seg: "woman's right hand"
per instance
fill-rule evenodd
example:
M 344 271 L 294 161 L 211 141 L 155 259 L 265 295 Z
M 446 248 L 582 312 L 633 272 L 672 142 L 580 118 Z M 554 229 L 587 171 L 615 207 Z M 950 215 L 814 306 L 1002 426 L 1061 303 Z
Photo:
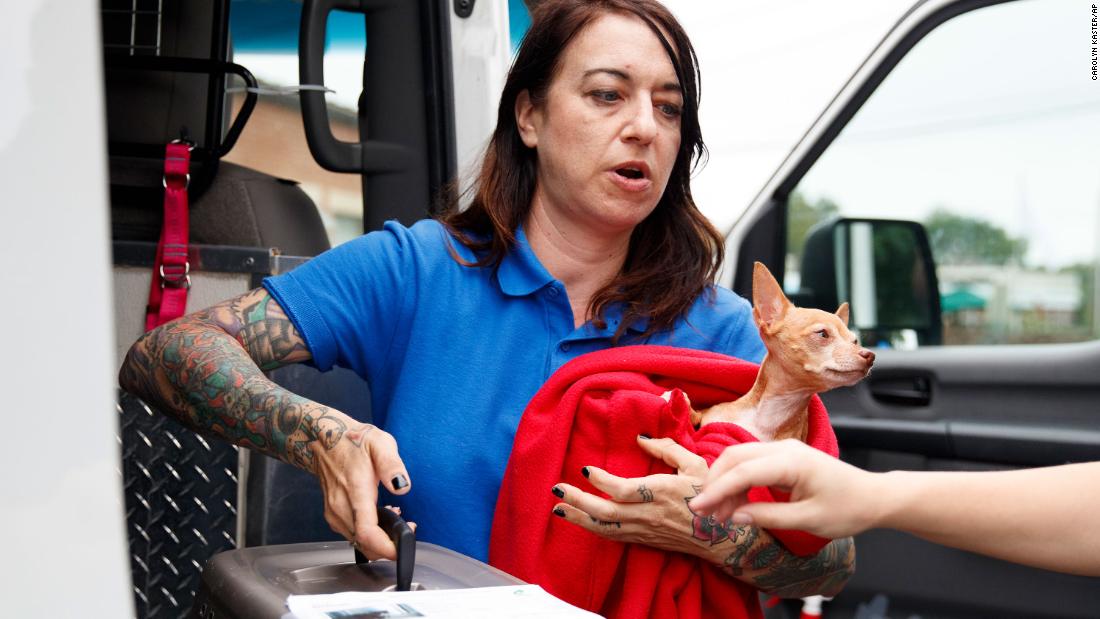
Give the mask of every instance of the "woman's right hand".
M 324 518 L 333 530 L 346 538 L 369 559 L 387 558 L 396 560 L 396 548 L 386 533 L 378 527 L 377 512 L 378 484 L 382 483 L 393 494 L 405 494 L 410 490 L 411 484 L 408 473 L 399 455 L 396 442 L 392 435 L 370 424 L 365 424 L 347 418 L 348 428 L 331 449 L 314 447 L 315 470 L 324 496 Z

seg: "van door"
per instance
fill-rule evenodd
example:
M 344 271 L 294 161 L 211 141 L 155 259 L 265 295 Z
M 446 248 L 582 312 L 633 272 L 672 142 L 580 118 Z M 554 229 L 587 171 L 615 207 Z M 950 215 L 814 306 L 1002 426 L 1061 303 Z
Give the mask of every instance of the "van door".
M 5 496 L 0 514 L 0 545 L 3 549 L 2 615 L 10 617 L 132 616 L 134 612 L 121 504 L 112 368 L 112 329 L 106 179 L 105 127 L 98 14 L 92 3 L 34 1 L 4 4 L 0 46 L 0 71 L 4 76 L 4 103 L 0 107 L 0 184 L 4 189 L 0 218 L 0 324 L 5 325 L 5 355 L 0 364 L 0 377 L 10 429 L 1 458 Z
M 883 310 L 840 290 L 832 299 L 853 302 L 853 322 L 881 345 L 872 375 L 856 386 L 824 395 L 846 460 L 869 470 L 994 470 L 1100 459 L 1100 285 L 1100 98 L 1089 57 L 1090 4 L 1050 0 L 1008 1 L 922 1 L 901 20 L 794 150 L 728 237 L 726 283 L 748 296 L 752 261 L 758 259 L 780 274 L 790 295 L 812 305 L 816 292 L 804 254 L 808 232 L 833 218 L 913 220 L 922 223 L 929 236 L 939 282 L 935 337 L 917 336 L 913 329 L 877 330 L 872 317 Z M 1098 580 L 1044 572 L 938 546 L 892 531 L 871 531 L 858 537 L 858 573 L 826 612 L 843 616 L 880 593 L 888 597 L 888 616 L 974 617 L 1095 616 L 1100 605 Z M 851 270 L 872 268 L 870 253 L 846 253 Z

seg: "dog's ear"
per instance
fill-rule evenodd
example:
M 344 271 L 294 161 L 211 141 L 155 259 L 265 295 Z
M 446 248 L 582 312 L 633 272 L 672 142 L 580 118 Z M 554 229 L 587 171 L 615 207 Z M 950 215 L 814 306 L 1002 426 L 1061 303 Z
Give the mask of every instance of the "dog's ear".
M 847 302 L 843 302 L 835 313 L 846 326 L 848 325 L 849 321 L 849 305 Z
M 783 317 L 792 306 L 774 277 L 767 268 L 761 262 L 755 262 L 753 276 L 753 297 L 754 313 L 759 327 L 770 326 Z

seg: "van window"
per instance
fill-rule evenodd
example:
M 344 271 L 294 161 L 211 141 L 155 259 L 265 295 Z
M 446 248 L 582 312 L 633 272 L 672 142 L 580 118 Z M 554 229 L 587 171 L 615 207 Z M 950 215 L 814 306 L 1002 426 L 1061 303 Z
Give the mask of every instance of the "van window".
M 234 148 L 224 159 L 275 176 L 296 181 L 317 205 L 331 243 L 335 245 L 363 234 L 362 178 L 356 174 L 333 173 L 320 167 L 309 154 L 302 122 L 298 94 L 287 89 L 286 94 L 261 94 L 251 117 Z M 298 43 L 302 2 L 293 0 L 232 0 L 230 8 L 230 32 L 233 61 L 249 69 L 263 88 L 275 91 L 298 85 Z M 364 53 L 366 41 L 364 16 L 335 10 L 329 18 L 324 66 L 326 86 L 336 91 L 327 95 L 331 128 L 337 140 L 359 142 L 357 103 L 362 88 Z M 244 93 L 236 93 L 232 100 L 234 113 L 243 101 Z
M 509 27 L 511 48 L 513 55 L 518 51 L 519 45 L 531 24 L 531 19 L 529 11 L 524 0 L 509 0 L 508 4 L 509 20 Z
M 995 5 L 964 14 L 935 29 L 909 52 L 799 183 L 788 201 L 787 289 L 796 291 L 803 239 L 811 225 L 832 215 L 912 220 L 925 224 L 938 268 L 945 344 L 1009 344 L 1083 341 L 1100 337 L 1097 309 L 1100 243 L 1100 93 L 1091 77 L 1086 6 L 1051 0 Z

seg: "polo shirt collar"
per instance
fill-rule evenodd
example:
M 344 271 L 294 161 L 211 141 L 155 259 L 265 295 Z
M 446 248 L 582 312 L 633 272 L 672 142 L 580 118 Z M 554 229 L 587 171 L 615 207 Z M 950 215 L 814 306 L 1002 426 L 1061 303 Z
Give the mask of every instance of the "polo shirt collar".
M 497 276 L 502 292 L 511 296 L 524 296 L 533 293 L 555 280 L 540 262 L 529 244 L 522 224 L 516 231 L 516 243 L 512 250 L 506 253 L 497 271 Z
M 516 243 L 513 249 L 504 256 L 497 272 L 497 278 L 502 291 L 509 296 L 525 296 L 533 293 L 555 281 L 553 277 L 540 262 L 530 246 L 523 225 L 516 229 Z M 589 322 L 581 328 L 586 336 L 612 336 L 617 329 L 622 319 L 622 305 L 617 303 L 607 308 L 605 315 L 607 326 L 602 330 L 597 329 Z M 642 316 L 628 326 L 628 331 L 644 333 L 648 326 L 648 318 Z

